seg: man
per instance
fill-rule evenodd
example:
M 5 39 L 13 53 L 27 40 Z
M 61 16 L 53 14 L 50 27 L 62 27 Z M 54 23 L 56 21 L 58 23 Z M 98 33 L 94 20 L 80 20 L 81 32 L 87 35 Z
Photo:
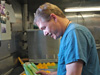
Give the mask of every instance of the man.
M 43 30 L 44 35 L 48 35 L 55 39 L 62 37 L 60 43 L 60 47 L 58 57 L 58 67 L 57 72 L 53 72 L 49 74 L 47 74 L 41 71 L 38 71 L 37 74 L 46 75 L 100 75 L 100 71 L 99 60 L 96 48 L 95 41 L 92 35 L 89 30 L 85 27 L 81 25 L 74 23 L 73 23 L 67 19 L 63 13 L 57 6 L 50 3 L 46 3 L 42 5 L 41 5 L 37 10 L 35 14 L 34 23 L 36 23 L 39 28 L 39 29 Z

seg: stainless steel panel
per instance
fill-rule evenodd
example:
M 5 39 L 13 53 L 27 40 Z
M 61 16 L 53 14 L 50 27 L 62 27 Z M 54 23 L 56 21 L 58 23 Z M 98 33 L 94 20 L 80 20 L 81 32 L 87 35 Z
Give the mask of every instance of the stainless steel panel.
M 0 75 L 2 74 L 3 75 L 8 75 L 4 73 L 7 72 L 17 64 L 16 62 L 15 64 L 16 56 L 17 58 L 17 53 L 15 48 L 15 44 L 14 41 L 15 43 L 14 37 L 16 36 L 12 35 L 13 40 L 12 38 L 12 40 L 1 41 L 0 52 Z
M 22 7 L 20 3 L 16 0 L 11 0 L 11 4 L 14 10 L 16 19 L 16 22 L 12 24 L 12 31 L 22 31 L 23 27 L 22 29 L 22 8 L 21 10 Z
M 11 53 L 13 53 L 19 50 L 19 44 L 18 46 L 19 41 L 17 40 L 19 39 L 18 36 L 19 38 L 18 32 L 12 32 L 12 37 L 11 35 L 12 40 L 11 38 L 9 45 L 8 43 L 8 48 L 10 48 L 9 51 Z
M 42 31 L 40 30 L 33 30 L 31 31 L 27 31 L 28 37 L 28 51 L 29 59 L 36 59 L 34 60 L 39 59 L 57 59 L 57 55 L 59 50 L 60 39 L 56 40 L 55 40 L 52 38 L 48 36 L 44 36 Z
M 5 59 L 0 61 L 0 74 L 1 74 L 6 72 L 14 66 L 13 60 L 13 56 L 11 56 Z
M 52 62 L 58 62 L 58 59 L 29 59 L 30 62 L 38 63 L 42 62 L 40 63 L 44 63 L 45 61 L 45 63 Z
M 8 72 L 12 67 L 13 69 L 14 67 L 17 63 L 17 61 L 15 64 L 16 59 L 18 55 L 17 56 L 18 53 L 17 52 L 19 49 L 18 44 L 17 46 L 18 42 L 18 37 L 19 37 L 17 32 L 13 32 L 12 35 L 12 39 L 10 40 L 1 41 L 0 52 L 0 75 L 8 75 L 8 74 L 4 74 L 7 72 L 8 73 Z M 17 38 L 16 36 L 17 34 Z
M 8 45 L 10 42 L 11 41 L 1 41 L 0 54 L 0 59 L 2 59 L 9 56 L 10 54 L 9 50 Z
M 17 51 L 18 50 L 17 43 L 19 43 L 15 41 L 17 40 L 16 37 L 17 32 L 12 32 L 12 39 L 10 40 L 5 40 L 1 41 L 0 52 L 0 59 L 2 59 L 11 55 L 11 53 L 13 53 Z
M 66 17 L 73 22 L 86 26 L 91 32 L 93 35 L 96 41 L 96 43 L 100 43 L 100 34 L 99 36 L 100 30 L 100 12 L 99 11 L 97 12 L 84 12 L 78 13 L 80 12 L 72 13 L 66 13 Z

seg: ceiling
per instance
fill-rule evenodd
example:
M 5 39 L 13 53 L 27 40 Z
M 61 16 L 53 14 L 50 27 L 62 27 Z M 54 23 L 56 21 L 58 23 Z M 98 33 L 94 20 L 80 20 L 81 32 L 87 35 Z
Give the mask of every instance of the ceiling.
M 18 1 L 22 4 L 23 4 L 27 3 L 28 5 L 28 10 L 32 13 L 34 13 L 38 7 L 42 4 L 46 2 L 49 2 L 55 4 L 63 10 L 64 9 L 67 7 L 79 6 L 83 5 L 84 6 L 89 5 L 87 6 L 92 5 L 92 6 L 98 4 L 99 3 L 100 5 L 100 0 L 16 0 Z M 12 0 L 8 0 L 6 1 L 10 1 Z

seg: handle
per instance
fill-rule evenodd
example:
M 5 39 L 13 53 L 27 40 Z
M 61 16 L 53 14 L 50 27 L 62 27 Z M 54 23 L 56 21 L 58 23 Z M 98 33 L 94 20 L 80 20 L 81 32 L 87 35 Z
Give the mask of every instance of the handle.
M 22 66 L 24 63 L 19 56 L 18 59 L 20 62 Z

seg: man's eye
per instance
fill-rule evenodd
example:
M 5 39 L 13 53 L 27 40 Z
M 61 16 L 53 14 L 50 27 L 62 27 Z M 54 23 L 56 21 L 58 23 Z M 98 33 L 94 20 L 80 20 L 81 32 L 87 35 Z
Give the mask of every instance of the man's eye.
M 43 27 L 41 29 L 43 30 L 47 27 Z

